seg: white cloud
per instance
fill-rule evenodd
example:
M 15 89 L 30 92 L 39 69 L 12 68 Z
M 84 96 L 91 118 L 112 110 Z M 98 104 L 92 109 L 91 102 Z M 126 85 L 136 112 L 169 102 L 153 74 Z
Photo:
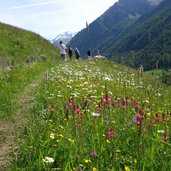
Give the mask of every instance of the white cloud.
M 27 4 L 14 6 L 2 9 L 0 9 L 0 11 L 7 11 L 19 9 L 33 7 L 37 7 L 45 5 L 58 4 L 62 2 L 58 0 L 52 0 L 50 1 L 42 1 L 40 2 Z

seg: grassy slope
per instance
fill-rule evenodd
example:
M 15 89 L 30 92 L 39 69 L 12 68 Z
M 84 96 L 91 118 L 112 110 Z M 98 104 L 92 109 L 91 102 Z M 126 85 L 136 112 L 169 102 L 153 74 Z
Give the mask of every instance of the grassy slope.
M 18 95 L 24 88 L 26 86 L 35 79 L 36 76 L 45 71 L 48 67 L 48 63 L 41 64 L 40 62 L 44 62 L 53 61 L 53 63 L 59 61 L 59 50 L 54 46 L 47 40 L 43 38 L 39 35 L 32 32 L 28 31 L 6 24 L 0 23 L 0 90 L 1 88 L 0 96 L 0 100 L 1 104 L 0 109 L 0 118 L 8 116 L 11 112 L 12 103 L 12 99 L 14 100 Z M 13 68 L 11 71 L 7 71 L 12 64 Z
M 8 66 L 12 64 L 22 64 L 26 62 L 31 62 L 37 60 L 39 61 L 47 58 L 51 59 L 58 58 L 58 49 L 52 45 L 51 44 L 51 43 L 37 34 L 9 25 L 0 23 L 0 67 L 2 68 Z
M 11 153 L 13 149 L 14 143 L 18 137 L 17 135 L 23 127 L 24 123 L 26 123 L 27 117 L 29 118 L 28 112 L 31 107 L 30 101 L 34 100 L 35 90 L 34 92 L 35 87 L 34 86 L 43 79 L 42 74 L 44 74 L 52 65 L 56 65 L 59 61 L 59 53 L 58 49 L 51 44 L 51 43 L 40 36 L 34 33 L 12 26 L 6 24 L 0 23 L 0 105 L 0 165 L 0 169 L 5 170 L 8 161 Z M 24 105 L 23 101 L 27 101 Z M 24 90 L 29 89 L 29 92 Z M 31 91 L 32 96 L 29 95 Z M 11 65 L 13 67 L 10 69 Z
M 121 66 L 109 61 L 75 61 L 60 65 L 52 69 L 49 75 L 49 81 L 45 84 L 41 84 L 35 105 L 32 112 L 32 121 L 26 126 L 24 134 L 26 140 L 20 143 L 19 155 L 16 156 L 12 168 L 14 170 L 26 169 L 29 170 L 73 170 L 80 167 L 84 170 L 93 170 L 94 167 L 100 170 L 124 170 L 127 166 L 132 170 L 168 170 L 170 167 L 170 138 L 165 143 L 161 137 L 166 134 L 169 137 L 171 129 L 170 120 L 170 97 L 171 92 L 169 87 L 158 82 L 149 75 L 145 76 L 140 76 L 137 71 Z M 141 126 L 136 125 L 135 118 L 136 114 L 142 115 Z M 112 99 L 113 105 L 110 104 L 106 105 L 103 104 L 105 95 Z M 108 132 L 111 127 L 114 131 L 113 139 L 108 137 Z M 99 117 L 92 115 L 98 114 L 97 107 L 99 104 L 102 110 Z M 153 118 L 157 113 L 163 121 L 157 121 Z M 89 154 L 93 151 L 97 152 L 97 157 L 94 157 Z M 52 157 L 55 162 L 48 161 L 46 157 Z M 79 113 L 74 112 L 78 107 L 82 111 Z M 158 130 L 164 130 L 165 134 L 158 133 Z M 69 100 L 72 101 L 73 108 L 69 106 Z M 125 98 L 128 98 L 128 103 L 123 102 Z M 138 102 L 138 106 L 134 103 L 130 102 Z M 120 102 L 114 102 L 118 99 Z M 150 126 L 147 124 L 153 124 Z

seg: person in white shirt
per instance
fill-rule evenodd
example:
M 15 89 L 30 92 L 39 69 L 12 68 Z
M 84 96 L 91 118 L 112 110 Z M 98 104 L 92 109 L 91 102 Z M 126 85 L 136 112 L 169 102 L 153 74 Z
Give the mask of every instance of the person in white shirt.
M 61 57 L 62 60 L 66 61 L 66 52 L 67 48 L 66 47 L 63 43 L 64 42 L 60 41 L 60 46 L 59 46 Z

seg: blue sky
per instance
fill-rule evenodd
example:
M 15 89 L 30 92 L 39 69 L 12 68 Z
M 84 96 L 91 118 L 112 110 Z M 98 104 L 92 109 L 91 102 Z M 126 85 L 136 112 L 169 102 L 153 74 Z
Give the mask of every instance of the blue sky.
M 89 24 L 102 14 L 111 6 L 118 0 L 0 0 L 0 22 L 2 22 L 35 32 L 48 39 L 57 37 L 57 35 L 66 31 L 76 32 L 82 30 L 86 25 L 86 20 Z

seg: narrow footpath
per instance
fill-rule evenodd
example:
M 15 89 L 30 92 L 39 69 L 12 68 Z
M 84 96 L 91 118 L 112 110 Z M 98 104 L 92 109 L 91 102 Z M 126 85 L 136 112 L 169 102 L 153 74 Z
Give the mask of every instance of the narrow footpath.
M 43 73 L 43 74 L 39 76 L 30 84 L 26 87 L 17 100 L 12 103 L 16 106 L 17 111 L 16 109 L 12 115 L 12 121 L 10 118 L 10 121 L 0 121 L 0 171 L 8 171 L 8 165 L 11 159 L 12 155 L 16 152 L 17 152 L 17 148 L 16 143 L 19 135 L 22 130 L 27 123 L 29 119 L 28 113 L 32 108 L 34 104 L 35 100 L 35 95 L 40 83 L 45 80 L 45 73 Z

